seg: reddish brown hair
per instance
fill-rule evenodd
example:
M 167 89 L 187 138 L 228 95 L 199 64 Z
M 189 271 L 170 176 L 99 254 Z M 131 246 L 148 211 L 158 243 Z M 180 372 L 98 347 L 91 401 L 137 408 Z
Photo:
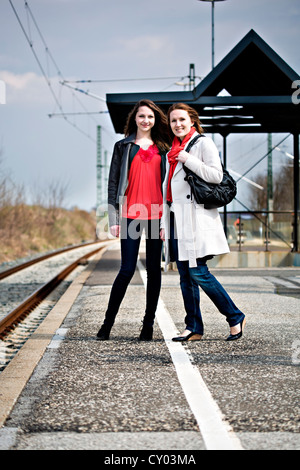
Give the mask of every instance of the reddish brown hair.
M 178 109 L 179 110 L 183 110 L 187 112 L 194 123 L 194 126 L 198 133 L 202 134 L 204 131 L 202 127 L 201 128 L 201 123 L 197 112 L 195 109 L 184 103 L 175 103 L 169 108 L 168 113 L 168 123 L 170 128 L 170 116 L 171 112 Z
M 163 111 L 152 101 L 147 99 L 143 99 L 136 103 L 136 104 L 127 117 L 127 121 L 125 126 L 124 133 L 126 137 L 132 134 L 136 133 L 137 129 L 135 118 L 139 108 L 143 106 L 146 106 L 152 110 L 155 116 L 155 123 L 151 131 L 151 137 L 153 141 L 157 146 L 159 150 L 163 153 L 169 151 L 171 142 L 171 136 L 168 125 L 167 117 Z

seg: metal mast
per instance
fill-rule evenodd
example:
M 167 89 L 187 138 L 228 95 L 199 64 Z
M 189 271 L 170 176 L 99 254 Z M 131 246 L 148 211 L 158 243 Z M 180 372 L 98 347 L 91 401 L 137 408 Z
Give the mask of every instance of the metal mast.
M 99 124 L 97 127 L 97 209 L 99 209 L 102 204 L 102 167 L 103 169 L 102 160 L 102 152 L 101 131 L 101 127 Z

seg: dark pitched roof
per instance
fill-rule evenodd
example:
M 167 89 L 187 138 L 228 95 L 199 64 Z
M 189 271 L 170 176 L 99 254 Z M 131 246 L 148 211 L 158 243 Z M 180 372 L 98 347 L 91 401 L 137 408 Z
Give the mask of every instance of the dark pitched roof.
M 200 83 L 193 91 L 181 92 L 136 93 L 118 94 L 107 94 L 107 104 L 115 130 L 119 133 L 123 132 L 127 114 L 137 101 L 144 98 L 151 99 L 166 110 L 175 102 L 184 102 L 194 107 L 198 112 L 203 126 L 207 131 L 226 135 L 232 132 L 300 132 L 300 107 L 292 103 L 292 83 L 296 80 L 300 80 L 299 75 L 253 30 L 251 30 Z M 223 89 L 227 92 L 226 96 L 222 93 Z

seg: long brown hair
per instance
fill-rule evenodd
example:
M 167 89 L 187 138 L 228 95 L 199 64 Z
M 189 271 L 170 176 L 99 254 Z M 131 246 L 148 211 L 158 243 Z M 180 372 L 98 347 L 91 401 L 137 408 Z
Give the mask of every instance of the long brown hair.
M 189 115 L 191 119 L 194 123 L 194 126 L 198 133 L 201 134 L 205 132 L 201 126 L 201 123 L 197 112 L 195 109 L 184 103 L 175 103 L 169 108 L 167 116 L 168 116 L 168 123 L 171 130 L 170 121 L 170 116 L 171 112 L 177 109 L 186 111 Z
M 169 131 L 168 123 L 167 118 L 164 112 L 152 101 L 147 99 L 143 99 L 136 103 L 134 107 L 128 115 L 127 120 L 124 131 L 126 137 L 132 134 L 136 133 L 137 129 L 135 118 L 139 108 L 142 106 L 146 106 L 151 109 L 155 116 L 155 123 L 151 131 L 151 137 L 153 141 L 157 146 L 159 150 L 163 153 L 169 151 L 171 142 L 171 135 Z

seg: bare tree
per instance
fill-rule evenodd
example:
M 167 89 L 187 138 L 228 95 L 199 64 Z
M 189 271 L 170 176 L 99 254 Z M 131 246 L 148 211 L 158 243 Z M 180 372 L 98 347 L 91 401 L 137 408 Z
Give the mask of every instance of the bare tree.
M 36 205 L 53 210 L 61 208 L 65 205 L 66 201 L 66 197 L 69 183 L 64 181 L 58 180 L 56 181 L 52 180 L 42 185 L 35 183 L 31 188 L 31 198 L 33 205 Z
M 282 210 L 292 210 L 293 206 L 293 167 L 288 165 L 281 168 L 280 172 L 273 175 L 273 210 L 279 211 Z M 252 186 L 249 201 L 250 199 L 251 208 L 258 211 L 267 209 L 267 191 L 262 191 L 253 187 Z M 267 189 L 267 175 L 260 174 L 253 180 L 258 184 Z
M 293 165 L 287 165 L 281 169 L 280 173 L 276 177 L 274 184 L 274 210 L 293 210 Z

